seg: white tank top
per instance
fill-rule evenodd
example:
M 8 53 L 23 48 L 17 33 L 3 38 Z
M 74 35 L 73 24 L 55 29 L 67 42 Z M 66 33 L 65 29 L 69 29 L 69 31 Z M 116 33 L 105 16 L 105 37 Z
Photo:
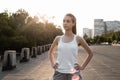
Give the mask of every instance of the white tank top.
M 61 36 L 59 41 L 58 44 L 57 51 L 58 49 L 58 54 L 57 58 L 58 68 L 55 70 L 60 72 L 63 73 L 72 73 L 74 69 L 75 65 L 73 64 L 77 63 L 78 48 L 77 40 L 76 39 L 76 35 L 74 35 L 74 37 L 72 41 L 70 42 L 66 42 L 66 43 L 62 41 L 62 37 L 64 36 Z

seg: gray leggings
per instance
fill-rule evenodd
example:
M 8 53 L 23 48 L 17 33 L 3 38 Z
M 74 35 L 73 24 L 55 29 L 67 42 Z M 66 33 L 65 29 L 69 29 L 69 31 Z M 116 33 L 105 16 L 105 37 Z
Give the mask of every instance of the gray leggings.
M 72 80 L 72 78 L 74 74 L 62 73 L 61 73 L 57 71 L 56 70 L 53 76 L 53 80 Z M 79 75 L 80 79 L 78 80 L 82 80 L 82 78 L 80 74 L 80 71 L 76 73 L 75 74 Z

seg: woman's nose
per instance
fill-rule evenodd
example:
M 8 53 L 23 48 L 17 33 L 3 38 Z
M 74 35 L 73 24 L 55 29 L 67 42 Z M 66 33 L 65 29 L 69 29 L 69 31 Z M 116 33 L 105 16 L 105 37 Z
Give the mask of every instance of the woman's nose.
M 63 22 L 64 25 L 68 25 L 67 24 L 66 20 L 65 22 Z

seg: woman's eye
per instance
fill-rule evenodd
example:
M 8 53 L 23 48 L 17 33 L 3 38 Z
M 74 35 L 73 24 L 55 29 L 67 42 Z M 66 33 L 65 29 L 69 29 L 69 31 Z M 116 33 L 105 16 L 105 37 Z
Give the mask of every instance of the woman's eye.
M 67 20 L 67 24 L 68 23 L 71 21 Z
M 69 23 L 71 21 L 69 20 L 63 20 L 63 22 L 65 22 Z

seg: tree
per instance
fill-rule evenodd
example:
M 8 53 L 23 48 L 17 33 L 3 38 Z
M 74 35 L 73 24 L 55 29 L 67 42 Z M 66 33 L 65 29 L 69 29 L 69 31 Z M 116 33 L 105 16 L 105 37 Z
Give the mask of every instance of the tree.
M 29 16 L 28 11 L 27 13 L 24 9 L 20 9 L 14 13 L 8 14 L 10 13 L 6 12 L 0 13 L 0 50 L 2 54 L 4 50 L 9 49 L 16 49 L 14 50 L 20 51 L 22 47 L 29 47 L 41 45 L 49 44 L 53 42 L 54 38 L 58 35 L 59 35 L 63 34 L 62 29 L 61 29 L 57 27 L 52 23 L 44 22 L 46 23 L 42 22 L 39 22 L 39 18 L 36 16 L 33 17 Z
M 20 28 L 25 25 L 25 21 L 28 16 L 29 16 L 28 12 L 27 12 L 23 9 L 19 9 L 19 10 L 12 14 L 12 16 L 17 25 L 17 28 Z
M 112 37 L 112 41 L 119 39 L 118 38 L 118 36 L 116 32 L 114 32 L 111 37 Z
M 92 38 L 89 38 L 86 33 L 83 37 L 89 45 L 92 44 L 93 41 Z

